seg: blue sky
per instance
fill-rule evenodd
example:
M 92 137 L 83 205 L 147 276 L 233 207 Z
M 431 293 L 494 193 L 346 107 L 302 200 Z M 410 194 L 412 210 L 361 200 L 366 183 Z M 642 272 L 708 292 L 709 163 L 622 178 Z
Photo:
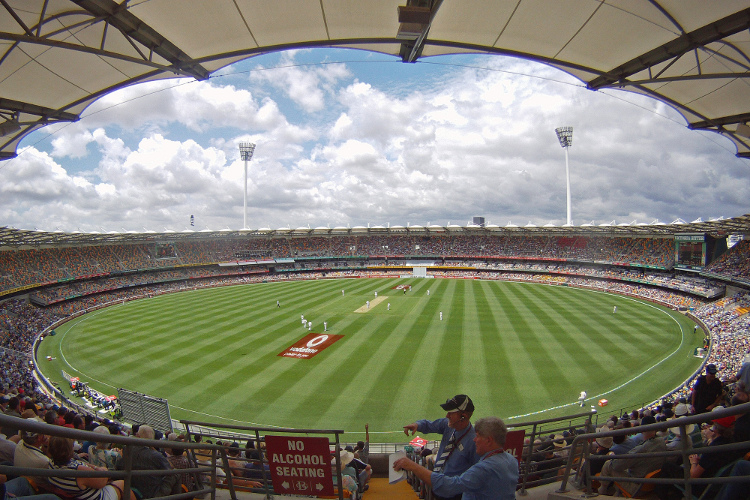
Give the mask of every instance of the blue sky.
M 104 97 L 85 111 L 79 123 L 42 129 L 24 140 L 16 159 L 0 163 L 0 225 L 28 229 L 83 231 L 240 229 L 243 224 L 243 168 L 237 145 L 244 140 L 258 144 L 249 169 L 247 227 L 464 224 L 478 214 L 497 225 L 566 223 L 565 158 L 553 129 L 567 124 L 575 127 L 570 156 L 573 224 L 672 221 L 738 216 L 748 212 L 750 173 L 748 160 L 737 159 L 732 144 L 714 133 L 689 131 L 679 114 L 654 100 L 619 91 L 589 91 L 571 76 L 543 65 L 499 56 L 452 56 L 405 64 L 390 56 L 354 50 L 310 49 L 251 58 L 215 73 L 209 81 L 173 80 L 137 85 Z

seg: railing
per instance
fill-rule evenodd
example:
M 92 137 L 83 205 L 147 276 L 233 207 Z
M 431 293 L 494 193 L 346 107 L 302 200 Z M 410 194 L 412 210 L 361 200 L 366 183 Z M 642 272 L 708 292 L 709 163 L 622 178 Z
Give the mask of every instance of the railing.
M 678 427 L 680 431 L 680 449 L 662 452 L 614 455 L 606 455 L 607 460 L 632 459 L 636 456 L 643 459 L 661 457 L 667 459 L 680 457 L 683 464 L 689 464 L 689 456 L 696 453 L 707 454 L 735 452 L 750 452 L 750 441 L 738 442 L 722 445 L 693 447 L 685 427 L 694 424 L 700 424 L 730 416 L 740 416 L 750 412 L 750 403 L 743 404 L 698 415 L 688 416 L 657 423 L 603 432 L 593 432 L 575 437 L 571 445 L 572 449 L 582 449 L 584 455 L 576 457 L 572 454 L 569 456 L 558 492 L 563 493 L 568 491 L 568 484 L 574 474 L 578 477 L 584 490 L 582 494 L 589 496 L 596 493 L 592 488 L 590 444 L 594 439 L 619 436 L 652 431 L 663 431 L 670 428 Z M 731 477 L 691 478 L 689 467 L 684 467 L 683 478 L 649 477 L 651 478 L 597 476 L 596 481 L 621 482 L 644 484 L 657 484 L 676 485 L 684 490 L 686 498 L 693 499 L 693 486 L 709 484 L 721 485 L 732 482 L 749 482 L 748 476 Z M 582 460 L 582 467 L 574 467 L 577 458 Z
M 551 464 L 560 459 L 534 460 L 533 448 L 535 439 L 540 436 L 552 434 L 559 434 L 572 428 L 579 429 L 583 428 L 586 432 L 593 431 L 592 417 L 596 416 L 596 410 L 554 418 L 507 424 L 512 430 L 527 429 L 525 438 L 529 442 L 524 445 L 524 459 L 519 465 L 519 495 L 527 495 L 526 488 L 551 483 L 557 481 L 557 475 L 543 475 L 535 479 L 528 479 L 538 477 L 539 468 Z M 565 446 L 560 448 L 561 452 L 570 453 L 573 446 Z
M 211 466 L 182 469 L 158 470 L 133 470 L 132 451 L 134 447 L 164 447 L 167 442 L 114 435 L 103 434 L 57 426 L 30 419 L 23 419 L 0 414 L 0 426 L 9 426 L 26 432 L 48 436 L 58 436 L 83 441 L 104 442 L 119 445 L 123 452 L 123 471 L 80 471 L 64 469 L 42 469 L 0 465 L 0 474 L 15 476 L 54 477 L 104 477 L 124 480 L 123 498 L 130 498 L 132 477 L 137 476 L 154 476 L 177 475 L 186 473 L 197 474 L 210 474 L 216 467 L 216 455 L 223 450 L 221 446 L 173 441 L 168 442 L 168 446 L 173 449 L 178 448 L 187 450 L 198 449 L 210 451 L 213 458 Z M 211 499 L 215 500 L 216 483 L 214 477 L 208 486 L 195 491 L 161 497 L 172 500 L 189 499 L 201 495 L 211 494 Z
M 155 440 L 97 433 L 48 424 L 31 419 L 23 419 L 0 414 L 0 427 L 10 427 L 30 433 L 69 438 L 82 442 L 86 441 L 115 444 L 122 449 L 122 470 L 112 471 L 80 471 L 68 469 L 45 469 L 0 465 L 0 474 L 13 476 L 50 477 L 105 477 L 115 480 L 124 479 L 122 499 L 130 498 L 133 478 L 143 476 L 158 476 L 192 474 L 197 490 L 157 498 L 172 500 L 192 499 L 210 494 L 211 500 L 216 500 L 216 489 L 223 486 L 229 490 L 232 500 L 236 500 L 236 487 L 229 464 L 228 445 L 223 445 L 191 442 Z M 306 434 L 335 434 L 337 464 L 334 470 L 338 476 L 338 498 L 343 500 L 342 478 L 340 469 L 339 436 L 344 431 L 334 430 L 268 428 L 237 426 L 225 426 L 218 424 L 183 421 L 189 436 L 196 436 L 191 430 L 191 426 L 201 425 L 201 437 L 214 437 L 225 439 L 230 433 L 225 432 L 213 434 L 204 432 L 210 428 L 220 428 L 251 432 L 257 441 L 261 441 L 261 433 Z M 133 448 L 146 446 L 156 448 L 185 449 L 191 467 L 186 469 L 152 470 L 137 470 L 133 468 Z M 263 477 L 262 488 L 239 488 L 245 491 L 264 494 L 271 499 L 274 492 L 264 466 L 267 462 L 261 452 L 259 461 Z M 210 456 L 206 464 L 199 464 L 195 457 L 195 451 L 201 451 L 203 456 Z M 226 480 L 226 485 L 220 485 L 217 471 L 222 471 Z
M 340 430 L 302 429 L 260 427 L 222 424 L 183 420 L 179 422 L 185 427 L 187 438 L 199 436 L 203 439 L 232 439 L 239 442 L 246 442 L 252 439 L 260 446 L 266 434 L 305 434 L 334 435 L 334 455 L 336 459 L 336 465 L 333 470 L 336 474 L 338 496 L 340 500 L 344 499 L 344 490 L 342 482 L 340 448 L 340 435 L 345 432 Z M 267 492 L 268 498 L 271 498 L 272 488 L 269 473 L 266 469 L 268 461 L 262 450 L 258 449 L 258 459 L 236 457 L 235 460 L 256 464 L 260 471 L 264 488 Z M 230 493 L 232 500 L 236 500 L 236 491 L 246 489 L 235 485 L 236 480 L 228 465 L 228 458 L 226 454 L 227 446 L 220 446 L 226 481 L 226 486 Z M 193 451 L 190 458 L 193 465 L 197 466 L 198 462 Z

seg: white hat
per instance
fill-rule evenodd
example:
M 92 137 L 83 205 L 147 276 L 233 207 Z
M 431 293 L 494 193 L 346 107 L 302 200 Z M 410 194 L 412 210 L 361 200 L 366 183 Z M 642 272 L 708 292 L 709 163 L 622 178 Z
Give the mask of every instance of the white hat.
M 340 452 L 341 461 L 342 467 L 343 468 L 351 462 L 355 458 L 353 453 L 345 450 Z
M 689 413 L 689 409 L 687 405 L 684 403 L 678 403 L 674 408 L 674 415 L 678 417 L 687 415 Z
M 599 446 L 608 449 L 613 446 L 613 439 L 612 435 L 607 437 L 599 437 L 595 438 L 595 440 Z M 603 425 L 603 426 L 596 429 L 596 433 L 610 432 L 610 428 L 606 425 Z
M 689 435 L 693 433 L 695 429 L 695 424 L 689 424 L 685 425 L 685 435 Z M 679 426 L 678 426 L 668 428 L 668 431 L 675 435 L 678 436 L 680 435 L 680 430 Z M 685 417 L 676 417 L 671 419 L 671 423 L 679 423 L 680 418 L 681 419 Z

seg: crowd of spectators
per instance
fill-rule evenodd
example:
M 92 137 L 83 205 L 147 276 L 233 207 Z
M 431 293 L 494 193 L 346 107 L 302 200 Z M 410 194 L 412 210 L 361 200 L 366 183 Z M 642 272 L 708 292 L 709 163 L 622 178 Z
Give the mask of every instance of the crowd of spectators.
M 419 250 L 423 261 L 440 266 L 428 271 L 434 277 L 527 281 L 590 288 L 647 299 L 676 308 L 689 308 L 707 329 L 706 335 L 711 345 L 707 361 L 716 365 L 720 373 L 728 376 L 736 374 L 750 348 L 750 293 L 741 293 L 716 302 L 704 297 L 717 290 L 718 283 L 696 276 L 681 276 L 659 270 L 586 263 L 597 245 L 612 259 L 641 252 L 640 260 L 665 250 L 660 240 L 647 240 L 611 242 L 612 238 L 493 237 L 493 241 L 482 241 L 483 237 L 421 238 L 405 237 L 362 237 L 278 239 L 261 239 L 249 244 L 238 240 L 183 243 L 176 243 L 172 252 L 162 252 L 161 260 L 172 261 L 169 269 L 158 263 L 149 245 L 139 245 L 70 249 L 64 251 L 38 250 L 34 255 L 21 252 L 0 252 L 0 280 L 21 276 L 14 266 L 29 264 L 33 259 L 46 258 L 47 263 L 35 262 L 29 268 L 29 276 L 46 276 L 39 282 L 49 282 L 51 277 L 62 278 L 59 272 L 72 270 L 87 276 L 106 274 L 110 266 L 121 268 L 125 264 L 152 271 L 90 278 L 51 286 L 33 292 L 39 302 L 53 305 L 41 308 L 19 298 L 0 303 L 0 360 L 3 391 L 25 395 L 42 406 L 54 403 L 33 378 L 30 360 L 33 341 L 45 328 L 64 318 L 95 307 L 142 297 L 196 288 L 273 281 L 349 277 L 398 276 L 405 273 L 401 267 L 419 259 L 409 257 L 409 250 Z M 273 274 L 265 267 L 199 265 L 175 268 L 175 262 L 197 264 L 231 261 L 245 251 L 244 257 L 313 257 L 370 255 L 373 259 L 301 259 L 276 267 Z M 732 266 L 747 264 L 750 246 L 740 243 L 711 272 L 731 274 Z M 563 262 L 487 258 L 500 256 L 503 251 L 511 255 L 576 255 L 578 260 Z M 688 381 L 671 398 L 688 398 L 693 381 Z M 451 252 L 463 255 L 464 259 L 425 258 L 428 254 L 445 255 Z M 403 255 L 385 259 L 385 255 Z
M 188 440 L 185 436 L 172 433 L 167 436 L 147 425 L 124 426 L 92 413 L 78 413 L 74 410 L 17 390 L 0 386 L 0 410 L 7 416 L 34 420 L 45 425 L 40 430 L 26 431 L 7 423 L 0 430 L 0 460 L 4 465 L 34 469 L 93 471 L 150 470 L 152 474 L 134 475 L 130 478 L 133 498 L 145 499 L 198 490 L 198 485 L 193 474 L 172 474 L 161 472 L 166 470 L 187 469 L 192 467 L 184 455 L 185 449 L 173 447 L 175 442 Z M 45 495 L 37 498 L 84 498 L 106 500 L 122 500 L 123 479 L 114 480 L 104 477 L 78 477 L 38 476 L 27 472 L 21 476 L 0 476 L 6 498 L 25 497 L 32 495 Z M 162 446 L 155 447 L 133 442 L 129 450 L 130 459 L 126 462 L 124 450 L 106 441 L 109 435 L 127 436 L 163 442 Z M 47 433 L 57 426 L 92 432 L 92 438 L 76 440 Z M 250 487 L 261 487 L 260 482 L 248 482 Z
M 705 348 L 711 347 L 707 352 L 706 364 L 712 364 L 717 367 L 719 378 L 725 381 L 732 381 L 740 369 L 746 355 L 750 354 L 750 314 L 744 312 L 750 305 L 750 292 L 742 292 L 735 295 L 696 308 L 691 312 L 707 329 L 705 341 Z M 673 399 L 689 399 L 697 375 L 688 380 L 669 397 Z M 731 384 L 727 384 L 726 394 L 729 399 L 733 393 Z
M 442 234 L 426 236 L 394 235 L 267 237 L 229 238 L 150 243 L 23 249 L 0 251 L 0 291 L 9 290 L 73 279 L 119 273 L 262 259 L 368 257 L 432 256 L 441 259 L 478 257 L 500 259 L 518 258 L 561 261 L 592 262 L 625 266 L 644 266 L 670 270 L 674 263 L 674 242 L 667 238 L 645 238 L 586 236 L 567 237 L 551 236 L 503 236 Z M 745 276 L 750 275 L 749 258 L 746 251 L 736 256 L 728 257 L 725 264 L 717 265 L 717 271 L 730 267 Z
M 707 267 L 706 271 L 717 274 L 732 277 L 738 277 L 746 280 L 750 279 L 750 240 L 741 240 L 731 248 L 731 251 L 726 252 Z

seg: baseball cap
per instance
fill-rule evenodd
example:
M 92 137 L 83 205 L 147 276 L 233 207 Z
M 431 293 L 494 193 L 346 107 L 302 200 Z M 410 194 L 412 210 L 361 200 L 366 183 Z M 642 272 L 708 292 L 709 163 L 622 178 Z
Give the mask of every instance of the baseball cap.
M 708 364 L 706 367 L 706 373 L 711 374 L 716 374 L 717 372 L 717 368 L 715 364 Z
M 644 416 L 641 420 L 641 425 L 645 425 L 652 424 L 656 423 L 656 418 L 650 415 L 646 415 L 648 416 Z
M 459 394 L 450 399 L 447 400 L 446 403 L 440 405 L 444 410 L 450 413 L 451 412 L 461 411 L 470 412 L 470 413 L 474 411 L 474 405 L 470 398 L 467 395 Z
M 735 415 L 731 415 L 729 416 L 712 420 L 713 423 L 725 428 L 731 428 L 735 421 Z

